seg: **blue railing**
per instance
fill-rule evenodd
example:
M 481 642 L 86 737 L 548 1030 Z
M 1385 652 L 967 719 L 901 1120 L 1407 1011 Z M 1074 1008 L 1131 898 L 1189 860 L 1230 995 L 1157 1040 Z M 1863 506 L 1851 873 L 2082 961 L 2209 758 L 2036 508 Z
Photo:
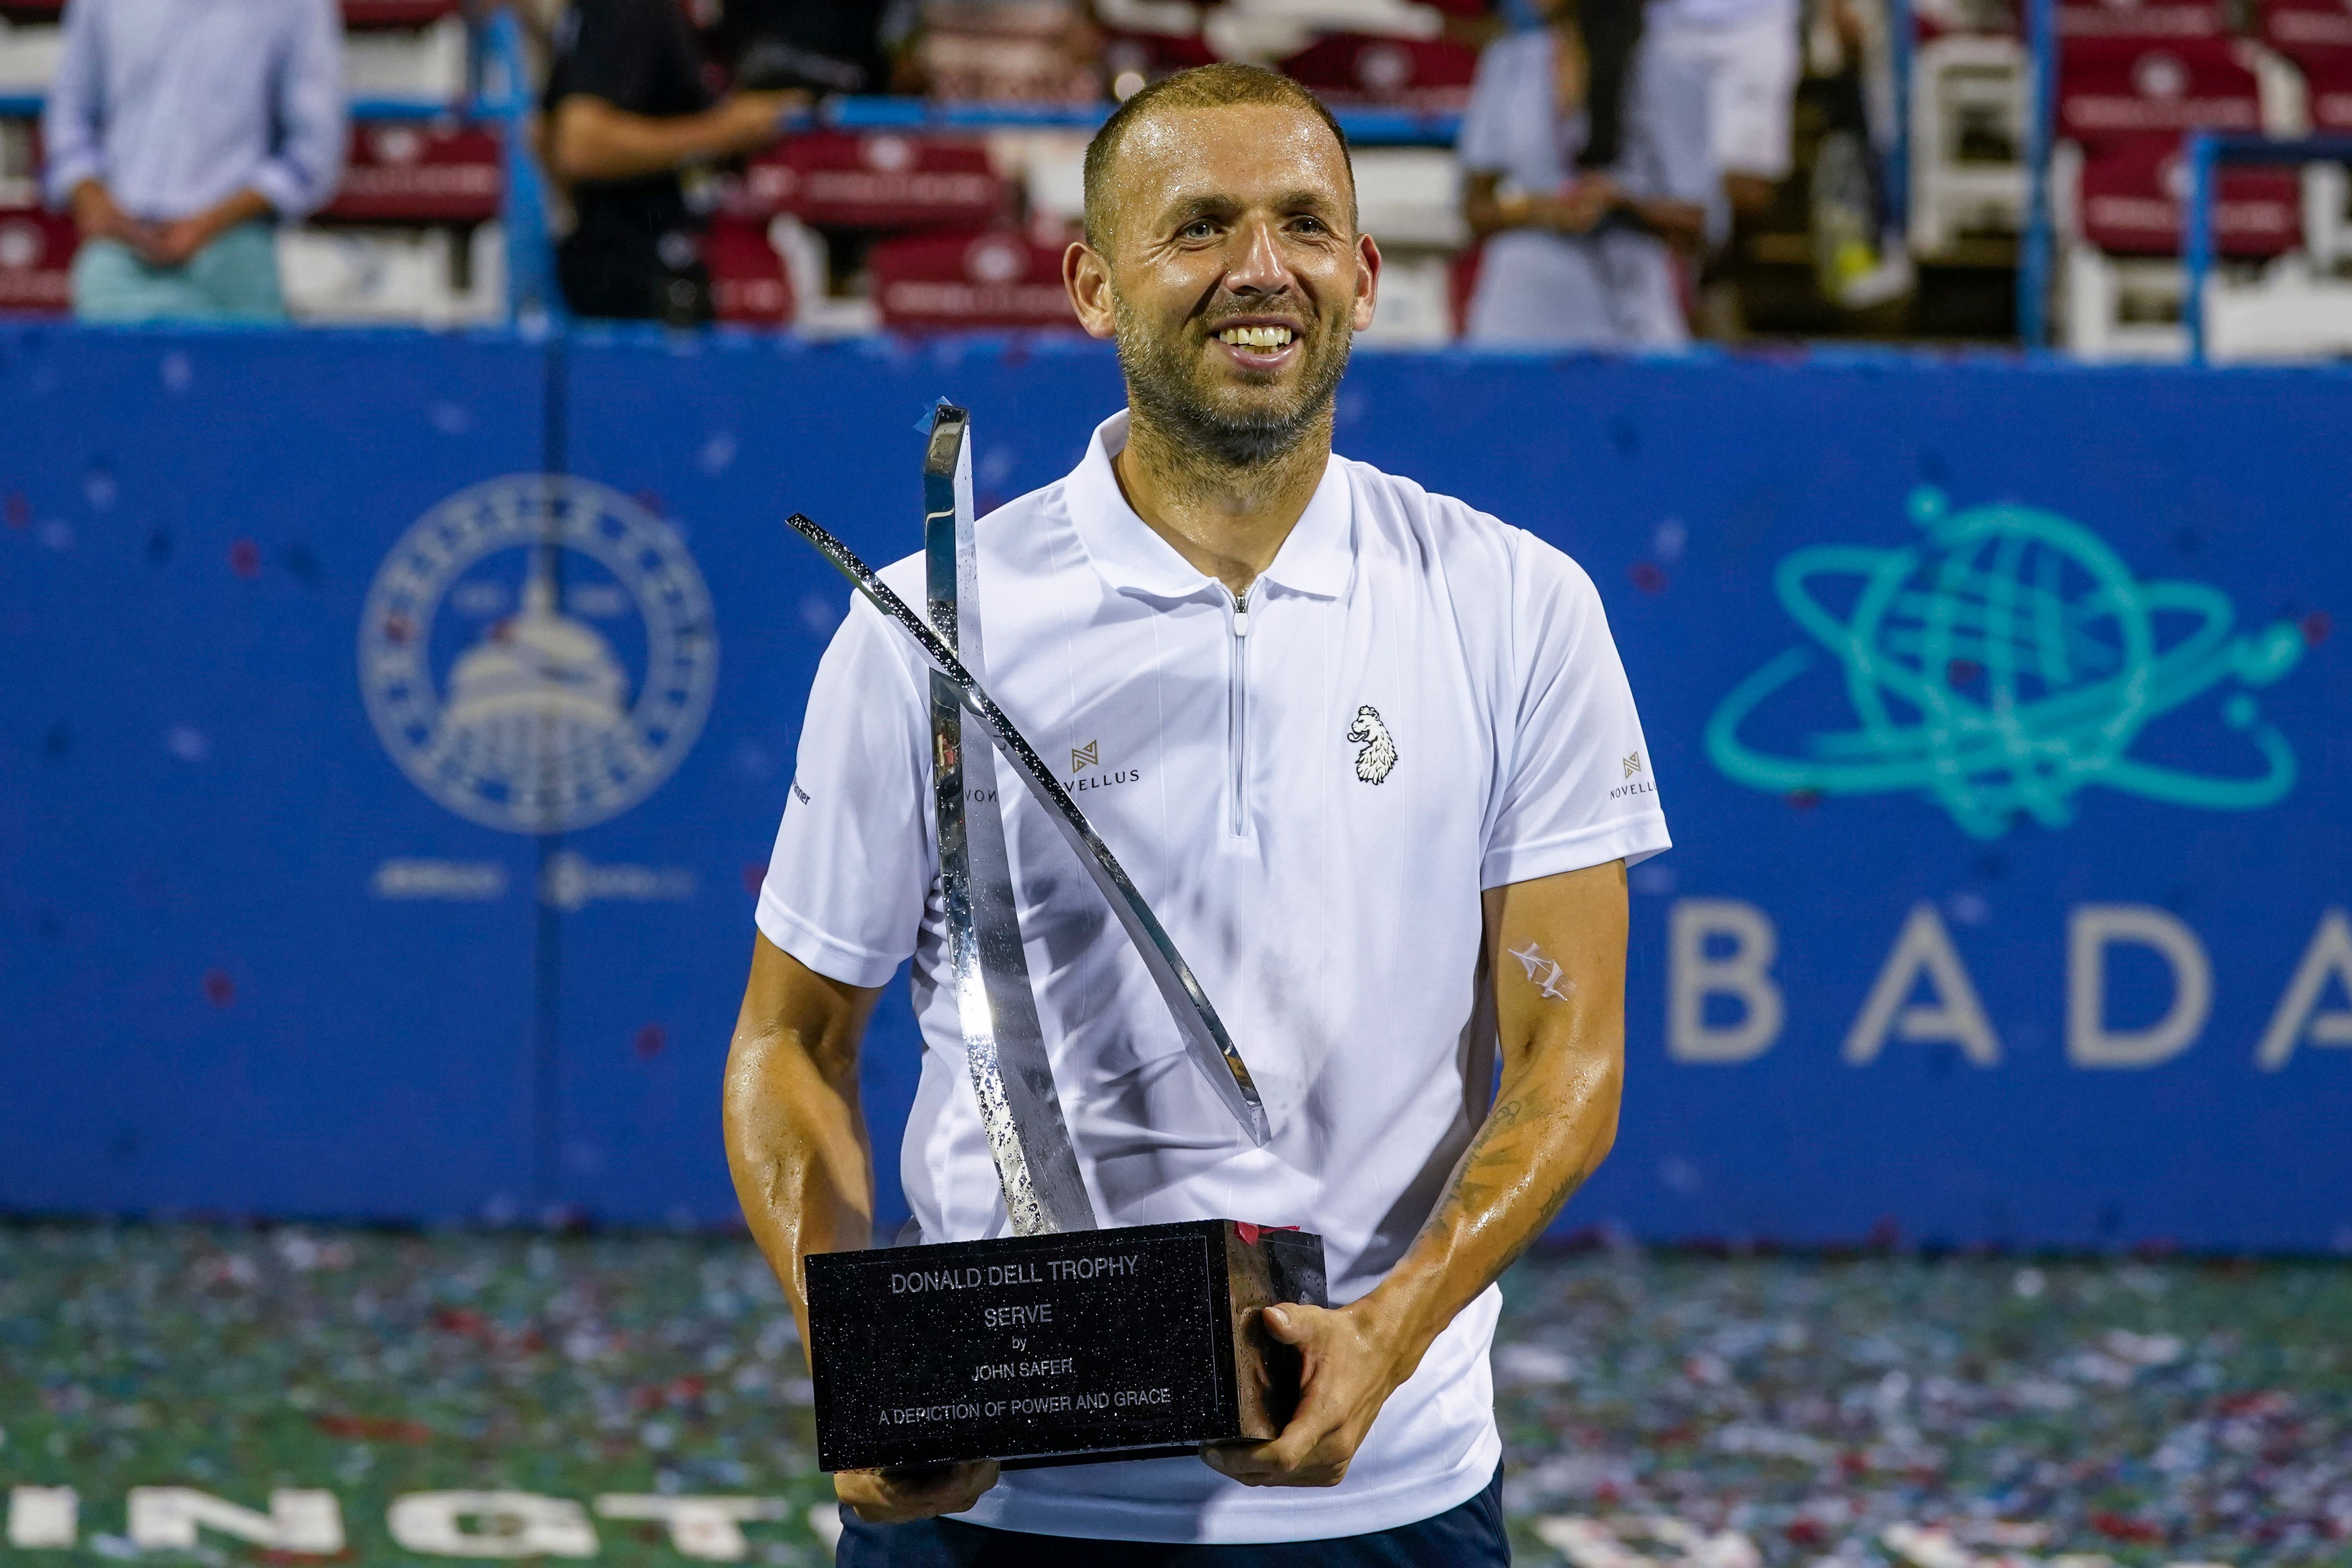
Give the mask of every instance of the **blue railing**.
M 891 130 L 912 132 L 968 132 L 992 130 L 1046 129 L 1092 130 L 1101 123 L 1115 104 L 1041 105 L 939 102 L 919 98 L 860 97 L 829 100 L 814 118 L 814 123 L 846 130 Z M 1459 130 L 1460 115 L 1379 109 L 1336 110 L 1335 116 L 1352 141 L 1360 144 L 1452 146 Z M 362 99 L 351 103 L 352 118 L 363 121 L 432 120 L 455 113 L 498 119 L 483 99 L 471 104 L 393 99 Z M 0 94 L 0 118 L 37 118 L 43 109 L 42 94 Z M 486 38 L 511 19 L 501 10 L 485 26 Z
M 2201 131 L 2190 135 L 2187 148 L 2188 189 L 2183 217 L 2184 291 L 2182 311 L 2190 363 L 2204 364 L 2208 359 L 2207 296 L 2217 253 L 2214 214 L 2218 195 L 2218 170 L 2225 164 L 2277 165 L 2352 162 L 2352 136 L 2327 136 L 2277 141 L 2250 134 Z
M 2055 84 L 2058 69 L 2054 0 L 2027 0 L 2029 94 L 2026 132 L 2027 198 L 2017 277 L 2016 317 L 2021 343 L 2029 350 L 2046 347 L 2053 245 L 2049 175 L 2053 133 Z

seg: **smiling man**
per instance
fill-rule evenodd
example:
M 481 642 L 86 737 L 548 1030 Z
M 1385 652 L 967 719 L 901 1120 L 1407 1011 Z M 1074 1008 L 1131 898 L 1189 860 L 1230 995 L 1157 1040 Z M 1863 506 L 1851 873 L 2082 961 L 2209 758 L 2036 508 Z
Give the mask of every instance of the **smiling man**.
M 1334 1308 L 1267 1308 L 1265 1327 L 1304 1354 L 1303 1400 L 1278 1437 L 1178 1458 L 1003 1472 L 985 1462 L 916 1473 L 843 1473 L 841 1564 L 1469 1565 L 1507 1563 L 1488 1356 L 1502 1274 L 1606 1154 L 1615 1131 L 1622 1070 L 1626 864 L 1667 847 L 1645 742 L 1594 587 L 1568 557 L 1517 528 L 1330 451 L 1334 397 L 1355 334 L 1372 321 L 1381 258 L 1357 227 L 1352 172 L 1339 128 L 1303 88 L 1261 69 L 1219 65 L 1177 75 L 1129 99 L 1097 135 L 1087 160 L 1087 238 L 1066 253 L 1065 280 L 1087 330 L 1117 340 L 1129 405 L 1097 428 L 1076 471 L 980 522 L 978 589 L 989 687 L 1017 726 L 1091 789 L 1085 808 L 1192 963 L 1255 1072 L 1274 1136 L 1251 1149 L 1197 1072 L 1140 959 L 1034 800 L 1001 800 L 1040 1018 L 1094 1210 L 1110 1226 L 1227 1217 L 1323 1235 Z M 935 900 L 925 676 L 901 638 L 859 602 L 824 657 L 807 711 L 796 778 L 759 905 L 753 967 L 728 1068 L 725 1132 L 744 1212 L 805 1322 L 801 1259 L 869 1243 L 873 1193 L 856 1091 L 858 1042 L 880 987 L 909 956 L 927 1051 L 900 1166 L 921 1241 L 1002 1236 L 1007 1222 L 967 1075 Z M 901 596 L 921 596 L 919 556 L 883 573 Z

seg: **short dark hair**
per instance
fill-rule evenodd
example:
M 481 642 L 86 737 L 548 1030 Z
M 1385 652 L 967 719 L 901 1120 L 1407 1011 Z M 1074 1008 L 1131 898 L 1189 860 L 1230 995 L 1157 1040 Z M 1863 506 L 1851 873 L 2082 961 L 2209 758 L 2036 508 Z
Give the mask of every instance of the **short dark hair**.
M 1350 225 L 1356 223 L 1355 190 L 1351 154 L 1346 134 L 1329 110 L 1312 92 L 1294 79 L 1261 67 L 1225 61 L 1185 69 L 1147 86 L 1121 103 L 1090 141 L 1084 162 L 1084 216 L 1086 242 L 1098 251 L 1105 249 L 1105 217 L 1111 202 L 1111 170 L 1128 131 L 1155 109 L 1187 110 L 1258 104 L 1288 106 L 1311 112 L 1326 125 L 1338 143 L 1348 171 Z

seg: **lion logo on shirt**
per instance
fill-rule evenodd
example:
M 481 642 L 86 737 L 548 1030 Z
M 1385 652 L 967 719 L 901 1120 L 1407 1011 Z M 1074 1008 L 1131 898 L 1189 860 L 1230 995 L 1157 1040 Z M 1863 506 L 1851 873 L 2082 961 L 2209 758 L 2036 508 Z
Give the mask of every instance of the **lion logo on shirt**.
M 1345 739 L 1360 747 L 1355 761 L 1355 774 L 1360 781 L 1375 785 L 1382 783 L 1395 766 L 1398 757 L 1395 743 L 1376 708 L 1369 704 L 1360 706 Z

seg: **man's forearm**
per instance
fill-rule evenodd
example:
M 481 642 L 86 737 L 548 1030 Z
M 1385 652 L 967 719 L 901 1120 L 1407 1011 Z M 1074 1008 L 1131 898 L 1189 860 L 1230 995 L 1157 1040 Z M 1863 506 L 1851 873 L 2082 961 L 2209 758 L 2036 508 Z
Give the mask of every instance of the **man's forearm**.
M 1613 1056 L 1603 1064 L 1580 1055 L 1563 1065 L 1533 1064 L 1516 1080 L 1507 1074 L 1496 1102 L 1455 1169 L 1445 1196 L 1405 1256 L 1371 1296 L 1412 1352 L 1414 1363 L 1454 1316 L 1523 1254 L 1609 1152 L 1616 1128 L 1622 1073 Z
M 861 1249 L 872 1239 L 873 1188 L 870 1150 L 857 1094 L 857 1048 L 874 997 L 822 980 L 761 940 L 751 982 L 730 1051 L 723 1088 L 722 1122 L 730 1171 L 746 1222 L 790 1299 L 805 1343 L 807 1321 L 802 1260 L 810 1253 Z
M 270 201 L 250 188 L 240 190 L 225 199 L 206 213 L 205 216 L 215 233 L 223 233 L 244 223 L 267 219 L 274 215 L 275 210 Z
M 792 1073 L 782 1063 L 801 1052 L 796 1042 L 739 1042 L 729 1064 L 727 1095 L 731 1173 L 748 1225 L 786 1291 L 805 1337 L 806 1312 L 801 1261 L 808 1253 L 861 1249 L 871 1243 L 873 1203 L 870 1162 L 861 1113 L 854 1103 L 845 1103 L 820 1089 L 811 1092 L 779 1092 L 772 1081 Z
M 1414 1363 L 1455 1315 L 1499 1276 L 1539 1237 L 1570 1195 L 1605 1158 L 1615 1139 L 1622 1081 L 1624 902 L 1622 864 L 1614 862 L 1490 894 L 1488 929 L 1504 1071 L 1496 1103 L 1455 1166 L 1444 1195 L 1408 1252 L 1365 1301 Z
M 740 94 L 700 113 L 670 117 L 649 116 L 625 110 L 598 98 L 575 93 L 556 105 L 550 138 L 550 163 L 560 177 L 571 181 L 629 179 L 669 172 L 697 159 L 719 157 L 756 148 L 771 139 L 784 100 L 776 94 Z

